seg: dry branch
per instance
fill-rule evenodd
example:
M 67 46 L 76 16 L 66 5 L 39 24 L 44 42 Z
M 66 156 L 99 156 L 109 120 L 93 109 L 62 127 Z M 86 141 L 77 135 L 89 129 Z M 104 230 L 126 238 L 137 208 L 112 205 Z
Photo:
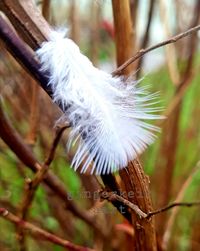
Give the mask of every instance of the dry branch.
M 122 0 L 124 1 L 116 0 L 112 0 L 113 16 L 114 17 L 115 35 L 116 52 L 117 60 L 117 64 L 120 65 L 124 63 L 130 56 L 133 52 L 134 45 L 133 36 L 132 25 L 130 9 L 130 5 L 129 0 Z M 127 75 L 131 73 L 133 69 L 133 66 L 128 67 L 128 64 L 127 67 L 123 68 L 120 73 L 120 74 Z
M 53 160 L 54 158 L 56 149 L 61 138 L 63 133 L 66 129 L 70 127 L 69 123 L 68 125 L 66 125 L 61 127 L 57 127 L 56 134 L 51 146 L 48 156 L 45 161 L 44 165 L 49 166 Z
M 45 41 L 48 37 L 48 34 L 50 34 L 50 28 L 48 24 L 45 20 L 41 15 L 40 12 L 32 0 L 26 1 L 21 0 L 17 1 L 9 0 L 1 0 L 0 3 L 0 10 L 1 10 L 7 15 L 13 26 L 14 26 L 18 33 L 29 46 L 34 49 L 38 48 L 41 43 Z
M 104 191 L 100 191 L 99 194 L 101 198 L 112 202 L 115 201 L 119 201 L 125 206 L 134 211 L 140 218 L 144 218 L 148 219 L 156 215 L 167 211 L 175 207 L 185 207 L 200 206 L 200 201 L 190 202 L 174 202 L 164 207 L 158 209 L 151 212 L 146 212 L 148 213 L 143 212 L 136 204 L 132 203 L 123 197 L 116 194 L 116 193 L 103 190 Z
M 113 192 L 101 191 L 100 190 L 100 194 L 99 192 L 101 198 L 104 199 L 105 199 L 111 202 L 115 201 L 119 201 L 119 202 L 123 203 L 123 205 L 133 210 L 138 216 L 142 218 L 146 218 L 147 216 L 147 214 L 142 211 L 138 206 L 132 203 L 126 199 L 121 196 L 120 196 Z
M 28 222 L 21 220 L 22 219 L 18 217 L 8 211 L 4 208 L 0 208 L 0 217 L 2 217 L 7 220 L 13 223 L 17 226 L 19 226 L 28 231 L 31 235 L 36 236 L 41 239 L 43 239 L 51 242 L 66 248 L 69 250 L 74 251 L 94 251 L 94 249 L 91 249 L 86 247 L 82 247 L 74 244 L 69 241 L 65 240 L 61 238 L 56 235 L 46 231 Z
M 34 198 L 35 193 L 38 187 L 43 180 L 53 159 L 55 154 L 56 148 L 62 135 L 62 134 L 67 127 L 68 129 L 68 126 L 63 126 L 65 127 L 58 128 L 50 150 L 49 154 L 47 158 L 42 166 L 38 165 L 38 170 L 32 180 L 28 179 L 26 179 L 25 191 L 24 192 L 21 203 L 19 208 L 18 215 L 21 219 L 22 220 L 26 220 L 28 212 L 28 210 L 30 207 Z M 25 234 L 22 227 L 21 228 L 19 224 L 17 231 L 18 238 L 21 245 L 19 246 L 24 247 L 25 239 Z M 22 250 L 24 249 L 23 247 Z
M 146 218 L 149 218 L 155 215 L 168 211 L 168 210 L 173 208 L 176 207 L 185 207 L 200 206 L 200 201 L 195 201 L 197 202 L 176 202 L 172 203 L 165 207 L 159 209 L 155 211 L 151 212 L 148 213 Z
M 150 35 L 150 30 L 152 22 L 154 10 L 155 2 L 155 0 L 150 0 L 149 7 L 147 22 L 146 27 L 143 38 L 141 44 L 140 48 L 146 48 L 148 44 Z M 137 67 L 136 78 L 137 80 L 140 76 L 140 74 L 143 62 L 143 57 L 140 57 L 138 61 Z
M 165 47 L 165 52 L 166 62 L 168 69 L 169 75 L 174 85 L 175 85 L 179 84 L 180 80 L 180 74 L 178 68 L 177 60 L 176 51 L 175 45 L 173 43 L 170 45 Z M 169 22 L 170 19 L 168 14 L 167 3 L 165 0 L 159 0 L 160 13 L 160 17 L 162 21 L 163 26 L 166 37 L 170 37 L 171 36 L 171 32 Z
M 175 223 L 175 220 L 178 213 L 178 208 L 174 208 L 168 220 L 167 221 L 165 231 L 163 237 L 163 238 L 162 244 L 164 248 L 165 250 L 168 244 L 172 233 L 172 229 Z M 175 199 L 177 202 L 182 200 L 184 196 L 187 189 L 191 183 L 194 177 L 194 175 L 196 175 L 200 168 L 200 162 L 199 160 L 189 176 L 188 177 L 183 184 L 179 190 L 179 191 Z
M 48 79 L 45 75 L 41 73 L 40 69 L 41 67 L 39 63 L 35 58 L 34 54 L 20 38 L 19 38 L 11 27 L 1 15 L 0 16 L 0 37 L 2 42 L 5 46 L 5 47 L 11 54 L 27 71 L 27 72 L 31 74 L 34 78 L 48 94 L 50 96 L 52 95 L 52 91 L 48 85 Z
M 27 143 L 31 146 L 34 146 L 35 143 L 37 138 L 38 125 L 39 117 L 39 107 L 38 103 L 40 95 L 40 90 L 38 85 L 32 78 L 31 84 L 32 92 L 32 96 L 30 114 L 29 131 L 26 138 Z
M 32 152 L 30 148 L 26 145 L 21 137 L 12 126 L 8 119 L 6 117 L 3 111 L 1 101 L 0 104 L 0 136 L 2 139 L 10 148 L 23 163 L 33 171 L 36 172 L 39 170 L 39 165 L 41 168 L 41 165 L 35 157 Z M 77 206 L 74 201 L 71 200 L 69 195 L 63 183 L 50 171 L 48 171 L 45 177 L 44 181 L 46 185 L 50 187 L 53 192 L 66 204 L 68 209 L 76 216 L 85 221 L 89 226 L 93 227 L 96 231 L 100 233 L 104 236 L 104 233 L 99 226 L 94 222 L 92 217 L 84 211 Z
M 149 188 L 148 180 L 144 173 L 142 166 L 138 160 L 135 160 L 130 162 L 126 168 L 122 169 L 119 173 L 125 187 L 127 195 L 131 192 L 135 195 L 131 198 L 129 197 L 127 198 L 130 202 L 136 205 L 144 212 L 152 211 L 152 204 L 150 195 Z M 117 64 L 120 65 L 126 61 L 130 56 L 133 53 L 131 49 L 133 43 L 132 39 L 131 20 L 129 5 L 129 1 L 112 0 L 113 7 L 113 11 L 115 27 L 115 34 L 117 34 L 116 46 L 117 48 Z M 134 228 L 135 233 L 134 238 L 134 244 L 135 250 L 140 251 L 157 251 L 156 234 L 154 224 L 154 219 L 147 220 L 138 216 L 135 211 L 131 211 L 132 224 Z M 133 67 L 126 68 L 126 67 L 120 70 L 122 71 L 115 72 L 115 74 L 129 74 Z
M 105 190 L 106 188 L 109 192 L 113 192 L 119 195 L 120 193 L 120 188 L 118 184 L 114 175 L 113 174 L 110 174 L 106 175 L 101 175 L 102 180 L 105 186 Z M 123 216 L 131 223 L 131 215 L 126 206 L 127 205 L 124 205 L 118 200 L 111 200 L 112 203 Z M 123 213 L 122 212 L 121 208 L 122 208 L 123 205 Z
M 139 50 L 134 56 L 130 58 L 124 63 L 120 66 L 114 71 L 112 72 L 113 76 L 122 74 L 122 73 L 126 67 L 127 67 L 141 57 L 147 53 L 156 49 L 172 43 L 174 43 L 183 38 L 190 35 L 195 32 L 199 31 L 200 29 L 200 25 L 198 25 L 184 32 L 172 37 L 172 38 L 166 40 L 150 47 L 147 47 L 149 48 Z

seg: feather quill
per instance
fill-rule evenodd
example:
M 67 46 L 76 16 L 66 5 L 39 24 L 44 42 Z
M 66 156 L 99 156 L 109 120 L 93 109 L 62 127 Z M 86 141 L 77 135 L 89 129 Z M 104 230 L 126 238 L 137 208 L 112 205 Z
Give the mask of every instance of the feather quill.
M 93 66 L 90 60 L 80 52 L 79 47 L 70 39 L 66 38 L 59 32 L 53 31 L 49 41 L 42 44 L 41 48 L 37 50 L 37 54 L 41 63 L 43 72 L 49 72 L 49 83 L 53 91 L 53 98 L 55 102 L 61 104 L 65 112 L 65 115 L 72 126 L 72 129 L 69 137 L 68 146 L 70 148 L 73 142 L 79 141 L 78 147 L 72 162 L 72 165 L 75 170 L 82 164 L 81 172 L 89 171 L 98 175 L 113 172 L 127 166 L 128 162 L 144 151 L 146 147 L 154 141 L 155 137 L 154 133 L 158 128 L 146 122 L 148 120 L 160 119 L 162 117 L 154 113 L 160 109 L 152 107 L 158 94 L 149 94 L 145 88 L 139 88 L 136 83 L 129 83 L 131 80 L 124 80 L 123 77 L 115 77 Z

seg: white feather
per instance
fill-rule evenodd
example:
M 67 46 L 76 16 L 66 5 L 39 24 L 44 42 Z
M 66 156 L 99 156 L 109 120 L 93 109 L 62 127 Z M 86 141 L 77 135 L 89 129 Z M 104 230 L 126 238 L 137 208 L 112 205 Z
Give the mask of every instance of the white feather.
M 42 65 L 42 71 L 49 72 L 49 84 L 52 88 L 54 101 L 62 106 L 68 119 L 72 125 L 72 130 L 70 134 L 68 145 L 70 147 L 73 142 L 79 140 L 79 146 L 73 159 L 72 164 L 75 170 L 82 164 L 81 172 L 86 172 L 92 162 L 93 164 L 90 173 L 103 174 L 113 172 L 127 166 L 128 162 L 136 158 L 138 154 L 142 153 L 147 146 L 153 142 L 155 137 L 153 132 L 159 129 L 143 121 L 162 118 L 160 116 L 153 114 L 159 110 L 151 107 L 155 102 L 156 94 L 148 94 L 144 88 L 138 88 L 136 83 L 128 83 L 121 77 L 115 77 L 107 73 L 96 68 L 87 57 L 80 53 L 79 47 L 71 40 L 63 37 L 63 35 L 57 32 L 52 32 L 50 41 L 43 43 L 41 48 L 36 51 Z

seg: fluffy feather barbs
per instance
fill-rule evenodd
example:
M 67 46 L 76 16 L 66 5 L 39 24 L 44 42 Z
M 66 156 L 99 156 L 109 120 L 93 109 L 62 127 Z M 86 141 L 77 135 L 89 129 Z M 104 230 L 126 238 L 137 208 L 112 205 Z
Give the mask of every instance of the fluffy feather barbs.
M 60 33 L 52 32 L 50 41 L 43 43 L 41 48 L 36 51 L 42 65 L 42 71 L 49 72 L 49 83 L 53 91 L 53 98 L 55 102 L 61 104 L 66 116 L 71 124 L 72 128 L 68 143 L 69 148 L 73 142 L 80 141 L 72 163 L 75 170 L 82 164 L 81 172 L 86 172 L 93 162 L 90 173 L 103 174 L 113 172 L 127 166 L 128 162 L 144 151 L 147 146 L 153 142 L 155 137 L 153 132 L 159 129 L 143 121 L 162 118 L 154 113 L 160 110 L 151 106 L 156 102 L 157 94 L 148 94 L 144 88 L 138 88 L 136 84 L 130 85 L 120 77 L 115 77 L 107 73 L 96 68 L 87 57 L 80 53 L 79 47 L 71 40 L 63 37 Z

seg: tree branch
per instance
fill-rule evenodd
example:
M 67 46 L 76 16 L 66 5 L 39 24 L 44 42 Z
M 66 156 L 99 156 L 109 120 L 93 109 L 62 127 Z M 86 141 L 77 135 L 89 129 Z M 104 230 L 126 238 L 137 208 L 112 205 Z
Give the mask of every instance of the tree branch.
M 101 178 L 105 186 L 105 187 L 109 192 L 114 193 L 118 195 L 120 194 L 120 188 L 118 184 L 114 175 L 113 174 L 109 174 L 107 175 L 101 175 Z M 126 206 L 124 207 L 123 208 L 123 214 L 122 211 L 122 204 L 120 200 L 110 200 L 112 203 L 115 208 L 116 206 L 116 208 L 131 224 L 131 215 Z
M 112 73 L 114 76 L 119 75 L 123 72 L 125 68 L 126 68 L 131 64 L 144 55 L 149 52 L 156 49 L 169 44 L 174 43 L 183 38 L 192 34 L 193 33 L 198 31 L 199 29 L 200 31 L 200 25 L 198 25 L 194 27 L 189 29 L 188 30 L 173 37 L 164 41 L 152 46 L 145 49 L 142 49 L 137 52 L 134 56 L 129 59 L 123 64 L 114 71 Z
M 116 193 L 103 190 L 104 191 L 100 191 L 99 194 L 101 198 L 112 202 L 114 201 L 118 201 L 122 203 L 125 206 L 129 208 L 135 212 L 140 218 L 145 218 L 147 219 L 158 214 L 165 212 L 175 207 L 185 207 L 200 206 L 200 201 L 192 202 L 175 202 L 168 205 L 164 207 L 151 212 L 146 212 L 148 213 L 143 212 L 137 205 L 129 201 L 123 197 L 116 194 Z
M 20 205 L 18 215 L 21 219 L 22 220 L 26 220 L 28 212 L 28 210 L 30 207 L 34 198 L 35 193 L 39 185 L 43 180 L 54 157 L 55 151 L 63 132 L 69 126 L 63 126 L 65 127 L 58 128 L 54 139 L 48 156 L 46 160 L 42 166 L 38 166 L 38 170 L 32 180 L 28 179 L 26 181 L 25 189 L 21 204 Z M 23 229 L 19 224 L 19 227 L 17 228 L 17 232 L 22 249 L 23 250 L 24 245 L 25 241 L 25 237 Z
M 146 217 L 147 218 L 149 218 L 155 215 L 168 211 L 168 210 L 173 208 L 176 207 L 185 207 L 200 206 L 200 201 L 195 201 L 197 202 L 176 202 L 172 203 L 167 206 L 154 211 L 148 213 Z
M 169 242 L 172 232 L 173 227 L 176 221 L 177 220 L 175 220 L 178 213 L 178 208 L 174 208 L 172 211 L 172 212 L 167 221 L 165 231 L 164 231 L 162 244 L 165 250 Z M 185 193 L 187 189 L 191 183 L 195 175 L 199 172 L 200 168 L 200 161 L 198 161 L 195 166 L 192 170 L 193 171 L 189 174 L 187 178 L 179 189 L 179 191 L 177 195 L 176 196 L 175 201 L 181 201 L 184 197 Z
M 31 235 L 36 236 L 40 238 L 51 242 L 66 248 L 71 251 L 94 251 L 94 249 L 91 249 L 86 247 L 82 247 L 74 244 L 69 241 L 65 240 L 61 238 L 56 235 L 46 231 L 28 222 L 21 220 L 20 218 L 6 210 L 5 208 L 0 208 L 0 217 L 1 217 L 13 223 L 17 226 L 19 226 L 23 228 L 24 230 L 28 230 Z
M 6 48 L 11 54 L 22 66 L 25 70 L 31 74 L 34 78 L 41 86 L 50 97 L 52 96 L 52 91 L 49 84 L 48 83 L 49 79 L 40 71 L 41 66 L 37 60 L 35 58 L 35 54 L 31 50 L 17 35 L 11 27 L 1 15 L 0 16 L 0 36 L 1 40 L 5 46 Z
M 138 159 L 134 160 L 129 162 L 127 167 L 119 171 L 121 179 L 124 184 L 125 190 L 127 195 L 127 199 L 132 203 L 136 204 L 142 211 L 152 211 L 152 204 L 149 187 L 149 183 L 147 177 L 145 176 L 143 168 Z M 115 34 L 117 34 L 117 41 L 116 45 L 117 49 L 117 64 L 119 65 L 129 58 L 132 53 L 130 49 L 132 46 L 132 30 L 130 26 L 131 21 L 130 12 L 129 8 L 127 8 L 127 2 L 129 6 L 129 1 L 112 0 L 115 29 Z M 152 218 L 149 220 L 145 220 L 138 216 L 138 215 L 135 211 L 131 211 L 131 219 L 135 234 L 134 237 L 134 242 L 135 250 L 140 251 L 156 251 L 157 249 L 156 236 L 154 219 Z M 132 67 L 128 67 L 127 69 L 117 73 L 118 75 L 123 74 L 129 74 Z M 130 192 L 134 194 L 132 197 L 128 196 Z
M 126 199 L 121 196 L 118 195 L 114 192 L 108 192 L 104 190 L 105 191 L 100 191 L 99 193 L 101 198 L 104 199 L 105 199 L 111 202 L 117 201 L 121 202 L 124 206 L 129 208 L 135 212 L 138 216 L 142 218 L 146 218 L 147 216 L 147 214 L 142 211 L 138 206 L 132 203 Z
M 35 157 L 32 152 L 30 148 L 26 145 L 21 137 L 13 127 L 6 117 L 3 111 L 1 101 L 0 103 L 0 136 L 2 139 L 10 148 L 23 163 L 33 171 L 36 172 L 41 168 L 41 165 Z M 66 203 L 68 209 L 76 216 L 83 220 L 104 236 L 104 232 L 101 229 L 99 225 L 94 222 L 92 217 L 82 210 L 71 200 L 69 200 L 70 196 L 66 190 L 64 184 L 49 170 L 46 175 L 44 180 L 45 184 L 49 186 L 54 193 L 61 198 L 64 203 Z

